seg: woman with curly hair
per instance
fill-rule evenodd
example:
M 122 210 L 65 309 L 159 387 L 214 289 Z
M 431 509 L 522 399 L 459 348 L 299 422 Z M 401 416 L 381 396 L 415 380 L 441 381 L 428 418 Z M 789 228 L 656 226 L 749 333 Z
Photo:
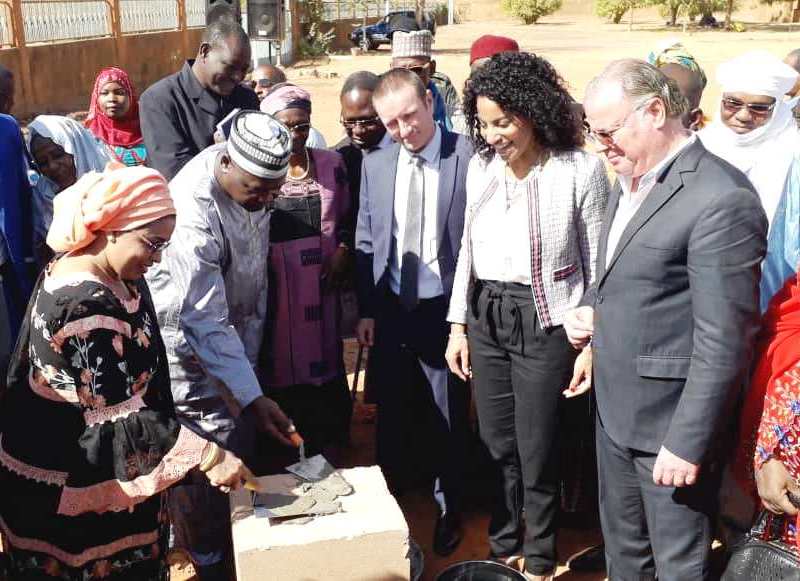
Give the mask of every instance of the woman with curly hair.
M 471 76 L 465 87 L 464 110 L 477 153 L 470 162 L 467 180 L 467 214 L 448 319 L 452 323 L 446 358 L 453 373 L 473 381 L 481 435 L 501 476 L 489 526 L 491 558 L 518 565 L 524 555 L 526 576 L 536 580 L 552 579 L 556 566 L 555 518 L 558 498 L 557 441 L 560 396 L 570 377 L 576 355 L 569 343 L 562 325 L 565 312 L 576 306 L 593 278 L 599 232 L 609 188 L 602 160 L 581 150 L 582 132 L 573 112 L 573 101 L 558 74 L 548 62 L 534 54 L 505 52 L 495 56 Z

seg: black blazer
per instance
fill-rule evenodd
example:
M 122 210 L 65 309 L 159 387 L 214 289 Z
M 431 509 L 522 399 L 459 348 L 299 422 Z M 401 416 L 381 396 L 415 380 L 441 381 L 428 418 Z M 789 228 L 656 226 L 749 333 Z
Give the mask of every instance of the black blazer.
M 159 171 L 167 180 L 171 180 L 185 164 L 201 151 L 213 144 L 216 125 L 235 108 L 259 110 L 259 102 L 255 92 L 238 84 L 231 95 L 223 97 L 214 94 L 202 87 L 190 68 L 194 60 L 188 60 L 180 71 L 160 80 L 148 88 L 140 97 L 140 120 L 144 141 L 147 151 L 147 165 Z
M 609 264 L 606 269 L 607 236 L 622 192 L 618 184 L 611 193 L 600 240 L 596 282 L 582 301 L 595 307 L 595 331 L 593 339 L 595 393 L 601 423 L 610 437 L 619 445 L 656 454 L 662 445 L 682 459 L 695 463 L 702 462 L 738 396 L 748 373 L 759 316 L 759 290 L 760 264 L 766 252 L 767 218 L 753 186 L 739 170 L 707 151 L 699 140 L 689 146 L 661 172 L 656 184 L 624 231 Z

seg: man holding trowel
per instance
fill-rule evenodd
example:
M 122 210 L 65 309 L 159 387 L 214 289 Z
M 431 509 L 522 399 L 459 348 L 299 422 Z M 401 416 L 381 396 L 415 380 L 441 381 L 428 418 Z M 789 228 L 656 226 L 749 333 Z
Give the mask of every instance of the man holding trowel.
M 292 140 L 287 128 L 267 114 L 254 111 L 242 111 L 233 118 L 227 142 L 211 146 L 190 161 L 169 183 L 178 216 L 171 246 L 163 252 L 162 261 L 150 269 L 147 276 L 167 352 L 175 408 L 180 421 L 195 432 L 247 461 L 253 452 L 257 430 L 289 446 L 301 443 L 289 420 L 274 402 L 264 396 L 255 374 L 262 341 L 267 307 L 267 253 L 269 245 L 270 202 L 285 180 Z M 208 478 L 190 476 L 169 491 L 168 505 L 175 536 L 175 546 L 188 551 L 201 581 L 229 580 L 227 566 L 231 549 L 229 501 L 225 494 L 207 485 Z

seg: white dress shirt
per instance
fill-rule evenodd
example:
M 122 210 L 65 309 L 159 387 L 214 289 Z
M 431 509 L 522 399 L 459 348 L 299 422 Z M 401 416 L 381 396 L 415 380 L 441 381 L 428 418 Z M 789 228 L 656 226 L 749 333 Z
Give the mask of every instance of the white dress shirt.
M 696 133 L 692 135 L 646 173 L 640 177 L 636 191 L 632 191 L 632 178 L 628 176 L 617 176 L 622 190 L 617 209 L 609 232 L 605 260 L 606 268 L 610 263 L 623 232 L 644 201 L 655 185 L 658 177 L 664 167 L 676 158 L 685 148 L 694 143 L 697 138 Z
M 527 191 L 530 179 L 534 179 L 533 170 L 524 178 L 520 180 L 510 174 L 505 163 L 495 163 L 489 166 L 495 170 L 500 186 L 475 215 L 471 230 L 473 267 L 474 277 L 480 280 L 490 280 L 531 285 L 531 263 L 529 213 Z
M 418 299 L 434 298 L 444 293 L 439 270 L 438 258 L 437 217 L 439 174 L 441 141 L 441 131 L 437 126 L 435 136 L 417 155 L 423 158 L 424 201 L 422 231 L 422 243 L 418 279 Z M 413 154 L 401 147 L 399 154 L 395 184 L 394 211 L 392 229 L 395 245 L 395 249 L 390 266 L 390 287 L 393 292 L 400 295 L 400 270 L 407 211 L 409 182 L 413 165 L 412 158 Z

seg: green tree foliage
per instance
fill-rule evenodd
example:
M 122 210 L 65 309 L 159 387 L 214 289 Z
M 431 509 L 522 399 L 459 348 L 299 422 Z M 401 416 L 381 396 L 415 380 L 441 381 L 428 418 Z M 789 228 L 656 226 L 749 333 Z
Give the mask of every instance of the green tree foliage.
M 333 41 L 335 38 L 335 31 L 332 27 L 328 30 L 324 31 L 320 27 L 325 21 L 324 8 L 321 0 L 312 0 L 307 3 L 306 14 L 308 25 L 305 36 L 299 40 L 299 50 L 302 56 L 306 58 L 317 58 L 330 54 Z
M 687 17 L 692 20 L 699 16 L 710 16 L 715 12 L 726 11 L 730 4 L 732 11 L 736 7 L 734 0 L 662 0 L 656 3 L 659 5 L 661 14 L 668 19 L 669 25 L 675 26 L 679 17 Z
M 526 24 L 536 24 L 541 17 L 552 14 L 561 8 L 562 0 L 502 0 L 502 9 L 510 15 L 520 19 Z
M 597 0 L 595 6 L 595 10 L 598 16 L 606 18 L 615 24 L 619 24 L 626 13 L 630 10 L 644 6 L 648 3 L 646 0 Z

